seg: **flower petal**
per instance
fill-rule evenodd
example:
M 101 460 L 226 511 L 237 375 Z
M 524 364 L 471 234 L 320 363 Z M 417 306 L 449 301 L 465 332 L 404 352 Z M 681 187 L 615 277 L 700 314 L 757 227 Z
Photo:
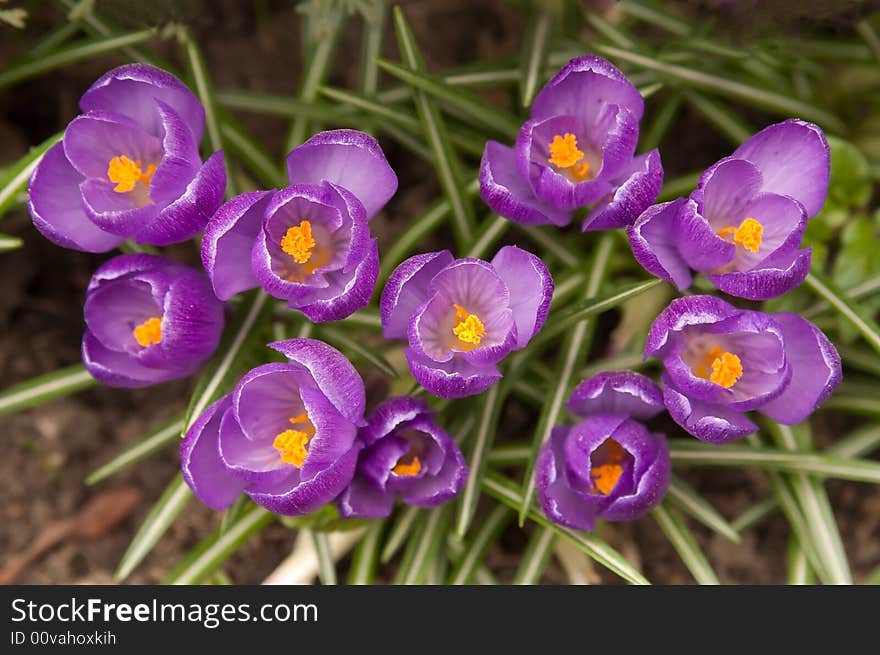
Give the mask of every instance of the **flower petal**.
M 678 250 L 677 214 L 686 201 L 683 197 L 673 201 L 651 206 L 642 213 L 633 225 L 627 228 L 627 234 L 634 257 L 648 272 L 660 278 L 673 283 L 680 291 L 688 288 L 693 280 L 690 269 Z
M 743 412 L 723 406 L 689 398 L 675 389 L 665 374 L 663 380 L 664 401 L 671 417 L 689 433 L 702 441 L 715 444 L 721 444 L 740 439 L 757 431 L 758 427 Z
M 613 181 L 615 188 L 610 198 L 601 200 L 583 221 L 582 231 L 590 231 L 619 228 L 631 225 L 655 200 L 662 186 L 663 180 L 663 170 L 659 151 L 656 149 L 634 158 L 619 178 Z
M 455 260 L 448 250 L 415 255 L 406 260 L 397 267 L 388 279 L 381 295 L 380 308 L 385 339 L 406 338 L 409 323 L 417 308 L 427 300 L 429 285 L 435 275 Z
M 340 515 L 344 518 L 354 518 L 377 519 L 389 516 L 394 506 L 395 496 L 378 489 L 370 479 L 361 475 L 356 475 L 353 481 L 340 495 L 336 500 Z
M 541 329 L 547 317 L 554 289 L 553 279 L 543 262 L 536 256 L 529 252 L 514 246 L 505 246 L 500 249 L 491 262 L 500 277 L 508 288 L 510 296 L 509 306 L 513 314 L 517 337 L 515 348 L 519 349 L 525 347 L 533 336 Z
M 780 296 L 797 287 L 803 282 L 810 270 L 812 248 L 801 249 L 790 248 L 778 250 L 760 263 L 757 268 L 748 271 L 708 275 L 709 280 L 721 290 L 730 295 L 751 300 L 766 300 Z
M 611 414 L 620 415 L 640 420 L 646 420 L 652 418 L 664 410 L 663 398 L 659 387 L 647 377 L 630 371 L 604 371 L 579 383 L 567 401 L 566 406 L 570 412 L 583 418 L 593 414 Z
M 405 348 L 404 352 L 409 363 L 410 370 L 416 380 L 430 392 L 437 396 L 445 398 L 459 398 L 481 393 L 498 381 L 502 377 L 496 366 L 477 367 L 458 357 L 453 358 L 449 361 L 443 363 L 432 361 L 415 353 L 412 348 Z
M 293 303 L 288 304 L 303 313 L 312 321 L 318 323 L 343 319 L 368 305 L 378 276 L 379 264 L 377 240 L 373 239 L 365 257 L 352 272 L 344 273 L 339 271 L 325 274 L 330 286 L 317 290 L 314 294 L 314 299 L 305 304 Z

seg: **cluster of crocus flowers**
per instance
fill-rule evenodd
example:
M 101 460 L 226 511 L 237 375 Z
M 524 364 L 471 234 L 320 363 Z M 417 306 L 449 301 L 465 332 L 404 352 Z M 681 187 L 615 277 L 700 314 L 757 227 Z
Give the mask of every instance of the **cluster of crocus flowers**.
M 293 339 L 269 344 L 287 358 L 289 362 L 264 364 L 246 373 L 231 393 L 221 398 L 205 410 L 188 431 L 181 447 L 181 459 L 184 478 L 198 498 L 214 509 L 227 508 L 243 491 L 255 502 L 276 513 L 287 515 L 305 515 L 336 498 L 352 481 L 361 444 L 356 440 L 358 428 L 364 425 L 365 393 L 363 381 L 349 361 L 338 351 L 320 341 L 309 339 Z
M 557 73 L 537 95 L 531 107 L 531 118 L 523 125 L 514 149 L 493 141 L 487 142 L 480 169 L 480 196 L 499 215 L 523 224 L 551 224 L 563 227 L 571 222 L 574 210 L 593 204 L 582 225 L 585 231 L 627 226 L 655 200 L 662 184 L 663 171 L 658 150 L 635 156 L 644 104 L 641 94 L 617 68 L 599 56 L 584 56 L 573 59 Z
M 437 425 L 428 406 L 421 400 L 409 397 L 388 398 L 375 409 L 366 426 L 360 430 L 358 440 L 363 445 L 354 479 L 336 501 L 341 515 L 347 518 L 382 518 L 390 514 L 397 498 L 407 504 L 422 507 L 432 507 L 445 503 L 458 493 L 466 480 L 468 470 L 462 453 L 449 434 Z
M 128 254 L 114 257 L 96 270 L 87 288 L 84 314 L 87 327 L 82 342 L 82 359 L 91 375 L 106 385 L 121 387 L 140 387 L 190 375 L 197 370 L 216 349 L 222 333 L 224 321 L 223 304 L 215 298 L 205 274 L 201 272 L 163 257 L 145 254 Z
M 148 65 L 134 64 L 114 68 L 95 82 L 80 99 L 79 105 L 83 113 L 68 124 L 62 140 L 47 151 L 36 168 L 30 182 L 28 206 L 35 226 L 49 240 L 62 247 L 91 252 L 109 251 L 128 238 L 144 244 L 163 245 L 187 240 L 199 233 L 222 202 L 226 181 L 222 152 L 214 153 L 204 164 L 197 152 L 205 121 L 203 106 L 185 85 L 173 75 Z
M 746 413 L 754 410 L 784 424 L 796 424 L 806 419 L 834 391 L 841 379 L 841 364 L 837 351 L 824 334 L 809 321 L 790 313 L 767 314 L 759 311 L 740 310 L 718 298 L 710 296 L 691 296 L 674 300 L 656 319 L 650 330 L 645 349 L 645 357 L 659 357 L 665 368 L 662 378 L 664 400 L 671 417 L 692 435 L 703 441 L 718 444 L 741 438 L 758 430 Z
M 669 450 L 664 435 L 650 432 L 643 422 L 665 410 L 661 390 L 650 379 L 632 372 L 603 372 L 580 383 L 569 398 L 566 408 L 581 419 L 575 426 L 557 426 L 539 453 L 535 470 L 535 484 L 538 500 L 546 516 L 558 524 L 581 530 L 593 530 L 597 518 L 613 521 L 629 521 L 640 517 L 660 503 L 668 488 L 671 469 Z
M 697 188 L 690 196 L 649 207 L 628 230 L 634 257 L 651 273 L 673 283 L 682 291 L 692 283 L 691 269 L 702 272 L 721 290 L 731 295 L 754 300 L 763 300 L 779 296 L 799 285 L 809 272 L 812 250 L 799 248 L 808 219 L 819 212 L 827 194 L 830 170 L 829 148 L 822 130 L 815 125 L 794 118 L 768 127 L 751 137 L 730 156 L 719 161 L 704 172 Z
M 507 246 L 500 249 L 491 262 L 470 258 L 456 259 L 447 250 L 417 255 L 403 262 L 391 275 L 381 297 L 381 316 L 384 336 L 389 339 L 409 339 L 405 354 L 414 378 L 426 389 L 439 397 L 458 398 L 482 392 L 501 378 L 497 365 L 510 351 L 523 348 L 541 328 L 547 316 L 554 286 L 546 266 L 535 255 L 514 246 Z
M 249 192 L 236 197 L 221 207 L 207 226 L 202 246 L 202 260 L 218 297 L 225 300 L 239 292 L 260 286 L 273 296 L 287 301 L 289 307 L 300 311 L 313 321 L 322 322 L 342 319 L 368 304 L 379 272 L 377 241 L 371 237 L 368 223 L 392 197 L 397 188 L 397 178 L 376 141 L 368 135 L 354 130 L 335 130 L 319 133 L 289 153 L 287 163 L 290 186 L 282 190 Z

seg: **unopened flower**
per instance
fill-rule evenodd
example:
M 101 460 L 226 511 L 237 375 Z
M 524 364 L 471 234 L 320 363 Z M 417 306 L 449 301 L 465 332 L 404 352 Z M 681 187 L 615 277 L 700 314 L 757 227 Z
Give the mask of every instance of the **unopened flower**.
M 84 315 L 87 327 L 82 342 L 83 361 L 90 374 L 107 385 L 121 387 L 139 387 L 190 375 L 198 369 L 217 348 L 224 325 L 223 305 L 212 293 L 209 282 L 202 272 L 163 257 L 144 254 L 125 254 L 113 258 L 97 269 L 87 288 Z
M 28 206 L 35 226 L 47 239 L 63 247 L 92 252 L 109 251 L 127 238 L 145 244 L 162 245 L 183 241 L 199 233 L 222 201 L 226 182 L 222 152 L 215 153 L 203 164 L 197 151 L 204 125 L 204 108 L 186 86 L 173 75 L 149 65 L 135 64 L 114 68 L 95 82 L 79 101 L 83 113 L 68 124 L 63 140 L 48 150 L 36 168 L 30 182 Z
M 657 415 L 664 410 L 662 395 L 657 385 L 647 378 L 633 372 L 604 372 L 582 382 L 574 391 L 567 404 L 568 410 L 583 419 L 573 427 L 557 426 L 541 450 L 536 463 L 535 482 L 538 500 L 545 514 L 556 523 L 581 530 L 593 530 L 597 517 L 612 521 L 629 521 L 638 518 L 660 503 L 668 487 L 671 468 L 668 446 L 662 434 L 650 432 L 642 422 Z
M 662 377 L 664 401 L 672 418 L 691 434 L 701 440 L 718 444 L 741 438 L 758 429 L 745 412 L 755 410 L 783 424 L 796 424 L 807 418 L 834 391 L 841 379 L 841 364 L 837 351 L 824 334 L 809 321 L 790 313 L 767 314 L 763 312 L 740 310 L 717 298 L 709 296 L 691 296 L 674 300 L 656 319 L 650 330 L 645 349 L 645 357 L 655 356 L 663 361 L 665 371 Z
M 481 393 L 502 377 L 496 366 L 511 350 L 523 348 L 540 329 L 545 321 L 553 291 L 553 282 L 545 265 L 531 253 L 513 246 L 507 246 L 500 249 L 491 262 L 468 258 L 456 260 L 447 250 L 417 255 L 403 262 L 390 276 L 381 298 L 381 312 L 384 336 L 390 339 L 407 338 L 409 343 L 405 353 L 413 376 L 431 393 L 450 399 Z
M 380 518 L 390 515 L 396 498 L 407 504 L 423 507 L 433 507 L 446 502 L 455 496 L 464 484 L 468 470 L 461 451 L 449 435 L 434 422 L 431 411 L 423 401 L 409 397 L 389 398 L 375 409 L 367 424 L 359 433 L 359 441 L 363 445 L 354 479 L 336 501 L 343 517 Z
M 202 245 L 202 260 L 218 298 L 226 299 L 241 291 L 260 286 L 273 296 L 287 301 L 290 308 L 299 310 L 316 322 L 342 319 L 366 305 L 372 293 L 378 273 L 377 241 L 371 237 L 368 223 L 397 190 L 397 179 L 377 142 L 371 136 L 352 130 L 336 130 L 317 134 L 289 154 L 287 160 L 290 186 L 282 190 L 249 192 L 234 198 L 221 207 L 208 225 Z
M 357 427 L 364 425 L 365 395 L 363 381 L 348 360 L 338 351 L 322 342 L 310 339 L 290 339 L 269 345 L 286 356 L 289 362 L 262 365 L 245 374 L 233 391 L 210 406 L 189 429 L 181 447 L 181 462 L 184 479 L 202 501 L 213 509 L 222 509 L 232 504 L 242 491 L 270 511 L 285 515 L 304 515 L 333 500 L 352 480 L 360 445 L 356 440 Z
M 793 119 L 769 126 L 753 136 L 728 157 L 719 161 L 704 172 L 697 188 L 690 196 L 647 208 L 628 231 L 635 258 L 650 272 L 673 283 L 682 291 L 692 283 L 692 269 L 702 272 L 721 290 L 731 295 L 756 300 L 763 300 L 779 296 L 800 284 L 810 270 L 811 248 L 799 249 L 808 219 L 819 212 L 827 195 L 830 169 L 829 148 L 823 132 L 816 125 Z
M 593 205 L 582 226 L 585 231 L 627 226 L 655 200 L 662 184 L 663 172 L 657 149 L 643 155 L 634 156 L 644 104 L 641 94 L 620 71 L 607 61 L 597 56 L 583 56 L 572 60 L 557 73 L 537 95 L 531 107 L 531 118 L 523 126 L 514 149 L 493 141 L 487 142 L 480 169 L 481 198 L 497 213 L 518 223 L 568 225 L 575 209 Z

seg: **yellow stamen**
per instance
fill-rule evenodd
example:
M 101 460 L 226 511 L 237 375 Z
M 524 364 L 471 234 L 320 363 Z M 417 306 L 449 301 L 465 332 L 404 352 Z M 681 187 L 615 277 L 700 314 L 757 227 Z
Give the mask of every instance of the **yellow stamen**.
M 148 186 L 156 169 L 156 165 L 149 165 L 146 171 L 142 171 L 142 162 L 139 160 L 133 160 L 124 155 L 120 155 L 112 159 L 109 163 L 107 173 L 108 178 L 111 182 L 116 184 L 114 191 L 120 193 L 132 191 L 139 181 Z
M 751 252 L 757 252 L 762 244 L 763 226 L 760 222 L 753 218 L 748 217 L 737 227 L 730 226 L 723 228 L 717 232 L 718 236 L 725 239 L 733 234 L 733 242 L 738 245 L 742 245 L 745 249 Z
M 303 413 L 288 420 L 295 426 L 306 423 L 305 430 L 287 429 L 276 436 L 273 442 L 273 446 L 280 454 L 282 461 L 287 464 L 291 464 L 297 467 L 301 467 L 308 453 L 307 445 L 315 433 L 315 428 L 311 423 L 307 414 Z
M 701 363 L 692 370 L 697 376 L 708 380 L 725 388 L 731 388 L 743 376 L 743 368 L 740 358 L 735 354 L 725 351 L 718 346 L 708 351 L 704 356 Z M 711 367 L 711 373 L 708 372 Z
M 402 457 L 392 469 L 395 474 L 403 476 L 413 476 L 419 473 L 421 469 L 421 464 L 417 456 L 413 456 L 411 462 L 406 462 Z
M 151 317 L 133 329 L 133 335 L 138 344 L 143 347 L 147 347 L 154 344 L 160 344 L 162 337 L 162 319 L 159 317 Z
M 623 468 L 622 464 L 624 459 L 625 453 L 619 443 L 609 438 L 599 448 L 605 451 L 607 460 L 599 466 L 591 466 L 590 477 L 595 491 L 603 495 L 607 495 L 611 493 L 619 480 L 623 472 Z
M 584 158 L 584 153 L 578 149 L 575 135 L 571 133 L 566 133 L 563 135 L 555 135 L 552 142 L 549 145 L 550 156 L 548 162 L 561 168 L 569 168 L 574 166 Z
M 288 229 L 280 244 L 283 251 L 292 257 L 296 263 L 303 264 L 309 261 L 316 243 L 312 235 L 311 226 L 309 220 L 303 220 L 297 226 L 293 226 Z
M 456 312 L 455 317 L 456 323 L 453 329 L 454 335 L 462 342 L 476 346 L 480 344 L 482 338 L 485 334 L 485 329 L 484 325 L 477 315 L 469 313 L 462 307 L 458 304 L 454 304 Z

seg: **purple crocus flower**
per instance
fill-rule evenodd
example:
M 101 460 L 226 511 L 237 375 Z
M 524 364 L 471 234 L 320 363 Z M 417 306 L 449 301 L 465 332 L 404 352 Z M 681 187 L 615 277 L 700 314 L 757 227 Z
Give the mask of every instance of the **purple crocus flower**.
M 704 272 L 717 287 L 730 295 L 756 300 L 763 300 L 779 296 L 799 285 L 810 270 L 811 248 L 799 249 L 807 221 L 821 209 L 828 191 L 830 167 L 829 147 L 821 128 L 793 118 L 766 128 L 749 139 L 730 156 L 719 161 L 704 172 L 697 188 L 690 196 L 649 207 L 627 231 L 635 258 L 651 273 L 673 283 L 682 291 L 692 283 L 691 269 Z
M 791 425 L 803 421 L 834 391 L 841 379 L 841 364 L 837 351 L 824 334 L 809 321 L 790 313 L 769 314 L 738 309 L 718 298 L 710 296 L 691 296 L 674 300 L 657 318 L 650 329 L 644 355 L 661 358 L 666 369 L 662 377 L 664 401 L 672 418 L 691 434 L 703 441 L 718 444 L 741 438 L 758 429 L 745 413 L 754 409 L 778 422 Z
M 594 205 L 581 226 L 583 230 L 599 230 L 627 226 L 654 201 L 662 185 L 663 171 L 658 150 L 634 157 L 644 105 L 642 95 L 617 68 L 600 56 L 582 56 L 572 60 L 557 73 L 537 95 L 531 107 L 531 118 L 523 125 L 514 149 L 493 141 L 487 142 L 480 168 L 481 197 L 497 214 L 526 225 L 553 224 L 561 227 L 571 223 L 573 210 L 589 205 Z
M 204 125 L 204 108 L 186 86 L 170 73 L 142 63 L 117 67 L 98 79 L 79 101 L 83 113 L 68 124 L 63 140 L 48 150 L 36 168 L 30 181 L 28 206 L 35 226 L 49 241 L 66 248 L 99 253 L 113 249 L 126 239 L 159 246 L 186 240 L 198 234 L 222 202 L 226 181 L 222 152 L 217 152 L 203 164 L 197 151 Z
M 82 358 L 90 374 L 104 384 L 119 387 L 140 387 L 190 375 L 197 370 L 216 349 L 222 333 L 224 321 L 223 305 L 213 294 L 207 279 L 202 272 L 160 256 L 141 254 L 125 254 L 113 258 L 98 268 L 87 287 L 84 315 L 87 326 L 82 343 Z
M 533 254 L 511 245 L 500 249 L 491 262 L 469 258 L 456 260 L 448 250 L 417 255 L 403 262 L 390 276 L 381 298 L 381 312 L 384 336 L 389 339 L 407 338 L 410 344 L 404 351 L 412 374 L 425 389 L 438 396 L 456 398 L 480 393 L 502 377 L 496 366 L 510 351 L 523 348 L 540 329 L 546 319 L 554 286 L 546 266 Z
M 358 438 L 363 445 L 354 479 L 336 500 L 342 517 L 381 518 L 389 515 L 397 498 L 407 504 L 422 507 L 432 507 L 445 503 L 456 495 L 465 482 L 468 470 L 462 453 L 451 437 L 433 421 L 431 410 L 423 401 L 409 397 L 389 398 L 376 408 Z
M 202 260 L 218 297 L 224 300 L 241 291 L 260 286 L 273 296 L 287 301 L 290 308 L 297 309 L 316 322 L 342 319 L 368 304 L 378 273 L 377 241 L 371 237 L 368 223 L 396 192 L 397 180 L 378 143 L 368 135 L 354 130 L 335 130 L 320 133 L 292 151 L 287 158 L 290 187 L 277 191 L 259 191 L 242 194 L 224 204 L 208 224 L 202 246 Z
M 567 409 L 583 419 L 573 427 L 557 426 L 539 453 L 536 463 L 535 482 L 538 500 L 545 514 L 556 523 L 580 530 L 593 530 L 597 517 L 612 521 L 629 521 L 638 518 L 660 503 L 668 488 L 671 469 L 668 445 L 663 434 L 649 432 L 642 421 L 652 418 L 664 410 L 662 392 L 650 379 L 632 372 L 603 372 L 580 383 L 568 400 Z
M 231 505 L 243 490 L 255 502 L 275 513 L 286 515 L 304 515 L 333 500 L 352 480 L 360 445 L 356 440 L 357 427 L 364 425 L 365 391 L 363 381 L 350 363 L 340 352 L 320 341 L 309 339 L 293 339 L 268 344 L 288 358 L 288 362 L 262 365 L 245 374 L 233 391 L 208 407 L 187 432 L 181 447 L 181 463 L 184 479 L 201 501 L 215 509 L 223 509 Z

